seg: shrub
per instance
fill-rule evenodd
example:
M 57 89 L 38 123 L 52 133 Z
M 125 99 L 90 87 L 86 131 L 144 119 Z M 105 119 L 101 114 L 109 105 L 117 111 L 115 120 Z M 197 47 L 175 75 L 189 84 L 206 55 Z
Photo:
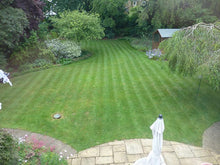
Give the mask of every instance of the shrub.
M 62 62 L 60 61 L 68 61 L 80 56 L 81 54 L 81 50 L 80 46 L 78 46 L 75 42 L 71 41 L 66 41 L 68 40 L 63 41 L 56 39 L 52 39 L 54 40 L 47 40 L 46 43 L 47 47 L 51 49 L 51 50 L 54 54 L 57 59 L 57 62 L 60 63 Z
M 63 165 L 67 165 L 67 161 L 63 158 L 62 158 L 58 155 L 52 152 L 45 152 L 47 153 L 43 153 L 40 158 L 40 164 L 43 165 L 58 165 L 62 164 Z
M 138 38 L 130 37 L 124 37 L 124 39 L 128 40 L 131 46 L 136 49 L 140 51 L 144 51 L 149 50 L 152 48 L 152 39 L 151 39 L 147 37 Z
M 16 151 L 17 146 L 15 141 L 13 140 L 12 136 L 5 131 L 4 130 L 0 130 L 0 164 L 6 165 L 15 164 L 16 164 L 17 159 L 18 161 L 18 156 Z
M 33 46 L 27 47 L 22 49 L 19 51 L 13 53 L 10 58 L 10 64 L 12 67 L 19 68 L 23 65 L 30 64 L 31 64 L 35 63 L 37 59 L 44 59 L 50 62 L 51 63 L 55 62 L 55 58 L 53 53 L 52 53 L 50 49 L 47 49 L 46 45 L 39 43 L 37 43 Z
M 53 64 L 49 61 L 45 59 L 36 59 L 33 64 L 32 63 L 33 68 L 47 68 Z
M 57 29 L 59 31 L 60 35 L 60 37 L 68 39 L 77 41 L 78 42 L 82 40 L 88 40 L 97 39 L 101 39 L 104 35 L 104 29 L 100 24 L 100 20 L 97 14 L 90 14 L 85 12 L 81 12 L 74 10 L 76 11 L 65 11 L 59 15 L 61 17 L 59 18 L 55 17 L 51 17 L 51 19 L 56 30 Z
M 0 10 L 0 36 L 1 40 L 0 45 L 0 51 L 6 53 L 4 54 L 9 55 L 11 50 L 15 48 L 17 46 L 21 36 L 23 36 L 25 28 L 29 27 L 28 26 L 28 21 L 24 11 L 22 9 L 18 9 L 11 7 L 7 7 L 5 8 Z
M 46 146 L 45 142 L 38 139 L 34 136 L 29 137 L 26 135 L 23 137 L 19 138 L 19 142 L 18 140 L 19 146 L 18 145 L 19 153 L 19 164 L 23 164 L 26 163 L 32 165 L 38 164 L 43 165 L 67 165 L 67 162 L 62 156 L 55 153 L 52 151 L 56 148 L 52 147 L 53 148 L 46 147 Z

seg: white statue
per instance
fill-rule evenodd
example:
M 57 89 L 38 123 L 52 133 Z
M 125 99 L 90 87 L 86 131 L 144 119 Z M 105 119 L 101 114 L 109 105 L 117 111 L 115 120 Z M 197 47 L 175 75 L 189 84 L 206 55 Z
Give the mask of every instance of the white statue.
M 0 81 L 2 78 L 3 83 L 9 83 L 11 87 L 12 85 L 12 84 L 7 76 L 3 70 L 0 70 Z
M 12 85 L 12 84 L 7 76 L 3 70 L 0 70 L 0 80 L 1 82 L 1 79 L 4 84 L 7 83 L 9 83 L 11 87 Z M 2 103 L 0 103 L 0 111 L 2 108 Z

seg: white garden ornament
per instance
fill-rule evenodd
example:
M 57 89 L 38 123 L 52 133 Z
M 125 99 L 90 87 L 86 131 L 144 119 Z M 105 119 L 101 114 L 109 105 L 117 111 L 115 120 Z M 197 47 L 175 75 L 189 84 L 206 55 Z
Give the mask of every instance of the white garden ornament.
M 152 131 L 153 137 L 152 150 L 147 157 L 142 158 L 138 160 L 133 164 L 135 165 L 166 165 L 164 160 L 161 154 L 161 152 L 163 141 L 163 133 L 165 128 L 164 123 L 164 121 L 162 115 L 159 115 L 159 116 L 155 122 L 150 126 L 150 128 Z
M 1 79 L 4 84 L 7 83 L 9 83 L 10 86 L 12 86 L 12 83 L 11 82 L 3 70 L 0 70 L 0 81 Z M 0 103 L 0 111 L 2 108 L 2 103 Z

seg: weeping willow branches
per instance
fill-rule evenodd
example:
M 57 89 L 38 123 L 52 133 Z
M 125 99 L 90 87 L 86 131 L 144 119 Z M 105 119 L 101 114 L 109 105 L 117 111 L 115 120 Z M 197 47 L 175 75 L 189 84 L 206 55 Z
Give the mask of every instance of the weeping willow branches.
M 220 22 L 212 24 L 199 23 L 189 27 L 184 28 L 181 30 L 175 33 L 173 37 L 161 43 L 160 47 L 164 50 L 165 54 L 165 58 L 169 60 L 169 66 L 172 70 L 176 70 L 181 73 L 185 75 L 198 75 L 203 77 L 212 85 L 214 89 L 220 89 Z

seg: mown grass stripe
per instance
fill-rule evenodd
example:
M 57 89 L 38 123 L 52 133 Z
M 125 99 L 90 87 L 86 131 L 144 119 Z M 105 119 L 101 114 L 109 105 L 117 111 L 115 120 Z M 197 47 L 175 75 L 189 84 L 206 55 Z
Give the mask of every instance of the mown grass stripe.
M 143 103 L 145 102 L 140 101 L 140 98 L 137 91 L 137 79 L 140 75 L 138 71 L 137 73 L 136 67 L 132 64 L 132 61 L 129 56 L 126 61 L 126 62 L 123 63 L 125 64 L 124 66 L 128 77 L 128 81 L 129 83 L 127 83 L 130 89 L 131 93 L 133 93 L 134 94 L 130 95 L 129 103 L 130 101 L 131 110 L 130 112 L 133 117 L 133 118 L 135 122 L 136 131 L 139 132 L 143 131 L 140 129 L 139 129 L 142 124 L 143 126 L 143 123 L 141 119 L 143 119 L 144 107 Z M 128 53 L 127 52 L 123 52 L 124 49 L 121 49 L 121 44 L 118 44 L 119 49 L 118 51 L 124 54 Z M 135 69 L 131 70 L 132 66 Z M 135 102 L 133 102 L 133 100 L 138 100 Z M 130 85 L 128 84 L 130 83 Z
M 141 73 L 145 73 L 142 76 L 146 77 L 144 78 L 147 79 L 149 83 L 147 84 L 148 83 L 144 84 L 142 83 L 143 86 L 145 90 L 145 92 L 147 95 L 145 97 L 150 99 L 150 101 L 153 105 L 154 107 L 153 111 L 157 110 L 158 108 L 157 103 L 153 100 L 152 96 L 152 92 L 155 91 L 156 91 L 156 95 L 158 92 L 155 87 L 154 84 L 155 80 L 152 80 L 151 76 L 152 77 L 151 71 L 149 74 L 148 72 L 150 71 L 146 70 L 151 68 L 144 69 L 144 68 L 138 60 L 137 62 L 139 62 L 139 63 L 134 66 L 134 68 L 139 67 L 139 72 Z M 128 48 L 128 54 L 127 56 L 128 58 L 132 56 L 133 57 L 132 59 L 133 61 L 135 56 L 136 58 L 136 56 L 132 50 L 131 52 Z
M 136 118 L 134 111 L 135 106 L 134 105 L 131 99 L 131 94 L 132 92 L 130 90 L 131 83 L 128 73 L 127 75 L 128 71 L 126 69 L 125 65 L 121 64 L 119 68 L 119 73 L 121 74 L 120 78 L 121 77 L 122 88 L 124 95 L 125 101 L 127 105 L 126 112 L 124 110 L 124 113 L 126 113 L 126 117 L 129 121 L 130 119 L 129 128 L 135 132 L 138 130 L 136 129 L 137 123 L 135 118 Z M 112 52 L 112 54 L 117 56 L 121 56 L 122 54 L 120 50 L 119 48 L 118 50 L 118 45 L 117 48 L 116 46 Z M 116 52 L 118 53 L 115 53 Z

